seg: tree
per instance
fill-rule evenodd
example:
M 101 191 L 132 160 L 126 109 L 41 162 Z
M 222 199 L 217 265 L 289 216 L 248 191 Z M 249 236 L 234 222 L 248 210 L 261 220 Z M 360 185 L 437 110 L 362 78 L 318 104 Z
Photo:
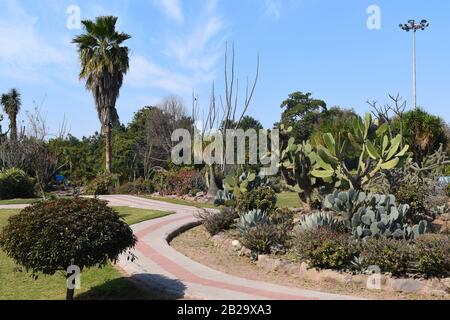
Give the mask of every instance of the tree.
M 122 220 L 117 212 L 107 206 L 106 202 L 94 199 L 73 198 L 39 202 L 28 207 L 19 214 L 10 218 L 0 237 L 0 247 L 17 263 L 35 276 L 39 272 L 50 276 L 60 271 L 70 277 L 68 269 L 73 266 L 79 267 L 80 271 L 86 268 L 98 266 L 105 266 L 109 261 L 116 262 L 120 254 L 135 246 L 137 240 L 130 227 Z M 74 290 L 67 287 L 67 300 L 73 300 Z
M 128 34 L 116 32 L 116 28 L 117 17 L 109 16 L 102 16 L 96 18 L 95 22 L 88 20 L 81 21 L 87 33 L 75 37 L 72 42 L 78 46 L 79 57 L 81 66 L 80 79 L 86 80 L 86 89 L 91 91 L 95 102 L 96 108 L 105 138 L 105 148 L 106 172 L 111 174 L 112 162 L 112 129 L 114 124 L 118 122 L 118 114 L 116 108 L 116 103 L 120 89 L 123 83 L 123 79 L 129 68 L 129 47 L 121 46 L 125 41 L 131 38 Z
M 21 106 L 21 95 L 17 89 L 11 89 L 8 93 L 1 96 L 1 103 L 3 107 L 6 114 L 8 115 L 9 121 L 10 136 L 12 140 L 17 140 L 17 116 L 20 110 Z
M 282 102 L 281 107 L 283 111 L 280 124 L 282 124 L 287 128 L 292 126 L 296 144 L 310 139 L 313 132 L 314 126 L 321 112 L 326 111 L 327 107 L 326 103 L 322 100 L 312 98 L 312 94 L 310 93 L 295 92 L 295 93 L 290 94 L 286 100 Z

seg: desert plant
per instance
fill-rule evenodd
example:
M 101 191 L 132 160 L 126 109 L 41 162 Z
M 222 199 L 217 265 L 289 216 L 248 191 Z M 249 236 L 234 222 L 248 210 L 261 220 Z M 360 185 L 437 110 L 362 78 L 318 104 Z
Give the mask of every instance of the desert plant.
M 245 171 L 239 176 L 235 174 L 230 174 L 226 176 L 223 182 L 225 190 L 232 193 L 236 195 L 243 194 L 254 190 L 261 187 L 270 187 L 270 181 L 267 177 L 260 174 L 257 174 L 250 172 Z
M 266 213 L 260 210 L 254 210 L 252 211 L 251 211 L 241 215 L 237 223 L 237 227 L 238 231 L 242 232 L 257 226 L 258 225 L 263 224 L 267 224 L 269 221 L 267 217 Z
M 34 183 L 32 179 L 23 171 L 15 168 L 11 168 L 0 172 L 0 199 L 26 198 L 32 198 L 34 195 Z
M 277 200 L 275 191 L 269 187 L 258 187 L 252 191 L 244 193 L 239 194 L 236 199 L 236 208 L 239 213 L 248 212 L 254 210 L 259 210 L 264 212 L 268 212 L 275 208 Z
M 412 249 L 410 245 L 407 241 L 403 240 L 390 239 L 382 237 L 383 238 L 369 238 L 362 242 L 360 258 L 362 261 L 365 268 L 372 266 L 376 266 L 380 268 L 382 272 L 388 272 L 394 275 L 402 275 L 408 272 L 411 268 L 411 262 L 413 258 L 412 253 Z
M 317 230 L 322 228 L 326 228 L 341 233 L 345 232 L 346 228 L 344 222 L 336 218 L 332 213 L 326 212 L 316 212 L 302 216 L 298 226 L 298 230 L 300 231 L 313 230 Z
M 348 220 L 350 220 L 357 211 L 364 205 L 367 198 L 367 194 L 361 191 L 351 189 L 347 191 L 341 191 L 337 190 L 333 193 L 325 197 L 322 205 L 324 209 L 327 209 L 335 212 L 342 216 Z
M 9 121 L 10 136 L 13 141 L 17 139 L 17 116 L 20 110 L 21 106 L 21 96 L 20 92 L 16 89 L 11 89 L 8 93 L 1 96 L 0 103 L 3 107 L 6 114 L 8 115 Z
M 52 275 L 59 271 L 66 273 L 69 267 L 74 265 L 82 269 L 95 266 L 104 266 L 110 261 L 114 262 L 118 260 L 119 255 L 135 245 L 136 239 L 131 229 L 107 203 L 96 199 L 74 198 L 76 199 L 62 199 L 54 201 L 38 202 L 23 210 L 20 214 L 10 217 L 2 232 L 0 239 L 0 246 L 14 261 L 35 276 L 41 272 L 47 275 Z M 74 292 L 68 289 L 67 298 L 72 300 Z
M 362 190 L 366 187 L 377 174 L 384 170 L 391 170 L 397 167 L 407 159 L 408 145 L 402 147 L 402 136 L 398 135 L 390 141 L 386 132 L 389 128 L 387 123 L 379 126 L 376 130 L 375 138 L 371 138 L 369 134 L 374 124 L 370 113 L 367 113 L 364 120 L 359 117 L 355 117 L 353 125 L 354 130 L 345 137 L 339 134 L 336 138 L 330 133 L 323 135 L 324 144 L 317 147 L 318 159 L 315 170 L 311 173 L 315 177 L 325 179 L 335 179 L 349 184 L 351 189 Z M 357 168 L 353 170 L 348 169 L 346 154 L 344 151 L 347 145 L 352 145 L 358 151 L 359 157 Z
M 221 206 L 224 205 L 229 207 L 233 207 L 234 206 L 236 202 L 236 198 L 234 194 L 226 189 L 224 190 L 219 190 L 214 200 L 214 204 L 217 206 Z
M 415 266 L 418 272 L 427 276 L 448 276 L 450 272 L 450 236 L 429 234 L 429 235 L 420 236 L 415 240 L 413 253 L 414 257 Z
M 216 235 L 223 231 L 230 229 L 235 222 L 238 217 L 238 215 L 234 209 L 225 207 L 221 208 L 220 212 L 211 212 L 207 210 L 203 210 L 196 215 L 208 232 L 212 236 Z
M 268 253 L 272 250 L 270 249 L 280 243 L 278 236 L 281 235 L 276 231 L 278 231 L 274 226 L 268 223 L 264 223 L 262 224 L 258 224 L 253 227 L 245 229 L 240 232 L 240 240 L 243 245 L 247 248 L 255 252 L 260 253 Z
M 296 252 L 300 260 L 304 261 L 314 267 L 342 270 L 350 265 L 352 260 L 358 253 L 358 247 L 357 243 L 351 240 L 347 235 L 325 228 L 320 228 L 318 229 L 308 229 L 297 233 L 293 241 L 295 246 Z

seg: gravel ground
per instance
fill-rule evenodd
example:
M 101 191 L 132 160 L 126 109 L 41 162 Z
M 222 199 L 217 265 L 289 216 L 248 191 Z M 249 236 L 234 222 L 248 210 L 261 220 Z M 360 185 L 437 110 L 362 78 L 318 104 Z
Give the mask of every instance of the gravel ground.
M 272 272 L 268 272 L 259 268 L 246 257 L 239 257 L 228 254 L 223 250 L 215 247 L 204 227 L 200 226 L 183 233 L 172 241 L 171 245 L 177 250 L 193 260 L 219 271 L 233 275 L 253 280 L 265 281 L 276 284 L 304 289 L 355 296 L 369 299 L 396 300 L 406 299 L 411 300 L 434 299 L 439 298 L 410 294 L 405 294 L 380 291 L 370 291 L 356 286 L 332 283 L 324 281 L 320 283 L 283 274 Z

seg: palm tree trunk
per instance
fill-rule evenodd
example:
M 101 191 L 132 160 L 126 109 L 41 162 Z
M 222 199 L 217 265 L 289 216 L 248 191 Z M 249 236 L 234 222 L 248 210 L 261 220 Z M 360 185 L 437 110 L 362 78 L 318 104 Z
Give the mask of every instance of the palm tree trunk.
M 207 194 L 208 198 L 213 199 L 215 198 L 219 189 L 218 189 L 216 181 L 216 178 L 214 166 L 212 163 L 209 167 L 210 168 L 209 181 L 209 187 L 208 192 Z
M 106 161 L 105 166 L 106 164 L 105 170 L 107 174 L 111 174 L 112 170 L 112 128 L 110 124 L 106 125 L 104 130 L 105 138 L 105 155 Z
M 11 117 L 10 122 L 11 136 L 11 140 L 16 141 L 17 139 L 17 126 L 16 117 L 15 115 Z

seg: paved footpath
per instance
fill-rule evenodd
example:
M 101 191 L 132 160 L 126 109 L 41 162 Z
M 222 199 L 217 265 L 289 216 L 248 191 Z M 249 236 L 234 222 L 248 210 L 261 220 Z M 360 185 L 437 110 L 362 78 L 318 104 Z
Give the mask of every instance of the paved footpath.
M 128 260 L 128 255 L 123 255 L 119 260 L 117 266 L 127 274 L 135 281 L 147 288 L 176 298 L 218 300 L 350 300 L 358 299 L 353 297 L 287 287 L 259 281 L 254 281 L 230 275 L 217 271 L 191 260 L 171 247 L 168 242 L 181 229 L 187 229 L 199 223 L 194 216 L 199 209 L 192 207 L 144 199 L 136 197 L 123 195 L 115 195 L 113 196 L 102 196 L 101 199 L 108 201 L 110 206 L 127 206 L 137 208 L 176 212 L 175 214 L 161 218 L 145 222 L 132 226 L 133 230 L 138 238 L 138 243 L 133 253 L 136 257 L 135 261 Z

